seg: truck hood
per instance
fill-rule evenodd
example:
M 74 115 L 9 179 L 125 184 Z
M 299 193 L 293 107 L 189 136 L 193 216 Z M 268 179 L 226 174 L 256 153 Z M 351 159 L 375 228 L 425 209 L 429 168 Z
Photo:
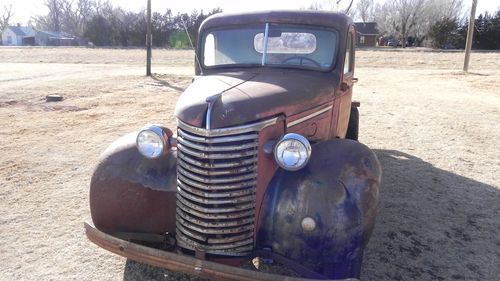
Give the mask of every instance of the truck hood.
M 179 99 L 175 112 L 176 117 L 187 124 L 197 127 L 205 127 L 208 105 L 207 98 L 214 99 L 210 123 L 211 129 L 235 126 L 253 122 L 281 114 L 288 116 L 307 110 L 332 100 L 335 87 L 339 81 L 339 77 L 333 73 L 326 73 L 298 70 L 276 70 L 265 72 L 238 72 L 204 76 L 197 79 L 186 89 Z

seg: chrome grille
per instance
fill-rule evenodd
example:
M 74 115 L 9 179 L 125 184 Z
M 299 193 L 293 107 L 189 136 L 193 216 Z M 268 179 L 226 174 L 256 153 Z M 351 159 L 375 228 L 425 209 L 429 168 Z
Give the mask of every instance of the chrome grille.
M 176 220 L 176 233 L 178 245 L 183 248 L 191 250 L 199 249 L 210 254 L 238 256 L 248 255 L 253 249 L 254 240 L 255 198 L 257 175 L 258 132 L 263 126 L 259 123 L 260 127 L 249 127 L 245 130 L 239 131 L 228 131 L 229 135 L 219 133 L 215 136 L 211 136 L 207 130 L 204 135 L 184 124 L 180 122 L 177 137 L 178 160 L 177 187 L 178 185 Z

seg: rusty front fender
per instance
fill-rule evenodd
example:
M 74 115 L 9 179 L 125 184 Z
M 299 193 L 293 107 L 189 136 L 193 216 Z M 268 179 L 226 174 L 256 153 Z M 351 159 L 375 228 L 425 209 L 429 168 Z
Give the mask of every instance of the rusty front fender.
M 131 133 L 117 140 L 109 146 L 103 154 L 92 176 L 90 187 L 90 207 L 93 223 L 100 230 L 108 233 L 123 232 L 153 233 L 162 234 L 166 232 L 175 233 L 176 161 L 176 155 L 175 150 L 157 159 L 148 159 L 142 156 L 138 151 L 135 143 L 136 133 Z
M 313 146 L 310 162 L 305 168 L 296 172 L 288 172 L 280 169 L 274 177 L 266 192 L 259 218 L 261 222 L 258 232 L 257 247 L 270 249 L 332 279 L 359 278 L 361 262 L 364 248 L 373 229 L 378 202 L 378 195 L 381 176 L 381 167 L 375 154 L 367 147 L 355 141 L 338 139 L 320 143 Z

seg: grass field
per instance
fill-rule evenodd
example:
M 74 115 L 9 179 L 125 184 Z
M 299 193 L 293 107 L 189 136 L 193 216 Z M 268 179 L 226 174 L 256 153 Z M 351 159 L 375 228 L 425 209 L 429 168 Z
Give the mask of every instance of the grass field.
M 166 271 L 141 266 L 104 251 L 86 240 L 82 222 L 89 219 L 88 190 L 91 173 L 100 153 L 115 139 L 148 123 L 160 123 L 175 127 L 173 112 L 178 95 L 192 82 L 194 55 L 189 51 L 153 50 L 153 78 L 144 77 L 145 51 L 137 49 L 23 48 L 0 48 L 0 229 L 0 280 L 176 280 L 180 277 Z M 356 74 L 360 81 L 355 87 L 354 98 L 360 101 L 360 141 L 374 149 L 382 163 L 384 172 L 376 227 L 365 254 L 362 280 L 498 280 L 500 259 L 500 53 L 472 53 L 470 74 L 461 73 L 463 53 L 361 50 L 356 53 Z M 45 103 L 46 94 L 62 94 L 65 100 L 57 103 Z

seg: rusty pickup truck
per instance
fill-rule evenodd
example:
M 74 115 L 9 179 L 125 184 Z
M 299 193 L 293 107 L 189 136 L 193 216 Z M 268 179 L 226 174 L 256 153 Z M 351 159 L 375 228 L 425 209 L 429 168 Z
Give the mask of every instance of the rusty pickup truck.
M 91 179 L 90 190 L 90 206 L 92 222 L 85 222 L 86 236 L 96 244 L 108 250 L 136 261 L 208 278 L 224 280 L 318 280 L 359 279 L 364 250 L 374 227 L 382 169 L 375 154 L 366 146 L 357 141 L 359 120 L 358 103 L 352 101 L 355 63 L 355 28 L 351 19 L 344 14 L 314 11 L 270 11 L 238 14 L 217 14 L 206 19 L 200 27 L 195 64 L 196 77 L 178 100 L 175 111 L 178 127 L 169 129 L 161 125 L 148 125 L 115 141 L 103 153 Z M 239 265 L 255 258 L 278 263 L 297 272 L 293 277 L 240 268 Z

